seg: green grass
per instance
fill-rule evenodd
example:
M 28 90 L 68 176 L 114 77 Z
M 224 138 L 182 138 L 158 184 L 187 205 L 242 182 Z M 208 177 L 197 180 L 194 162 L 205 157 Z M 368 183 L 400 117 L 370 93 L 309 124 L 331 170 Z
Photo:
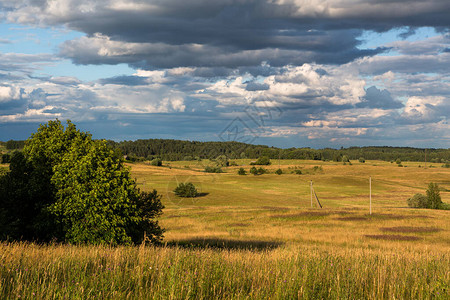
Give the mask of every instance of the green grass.
M 239 176 L 236 171 L 242 166 L 248 171 L 250 160 L 236 160 L 239 166 L 224 168 L 225 173 L 211 175 L 202 171 L 209 161 L 170 162 L 170 166 L 156 167 L 143 163 L 131 164 L 132 172 L 142 190 L 157 189 L 166 207 L 159 223 L 167 229 L 162 247 L 124 247 L 53 245 L 38 245 L 27 243 L 0 243 L 0 299 L 124 299 L 324 299 L 328 298 L 361 299 L 448 299 L 450 286 L 450 212 L 443 210 L 409 209 L 405 200 L 418 192 L 424 193 L 429 182 L 436 182 L 442 187 L 441 196 L 445 203 L 450 203 L 450 168 L 419 168 L 417 163 L 404 162 L 404 169 L 388 162 L 372 161 L 345 166 L 340 163 L 293 160 L 280 161 L 280 166 L 285 174 L 275 175 L 279 163 L 273 161 L 268 174 Z M 194 182 L 202 196 L 194 198 L 175 197 L 173 190 L 179 182 Z M 324 208 L 311 208 L 309 184 L 311 180 Z M 372 177 L 372 206 L 373 214 L 369 216 L 369 176 Z M 296 167 L 302 170 L 303 175 L 289 174 Z M 323 171 L 314 171 L 313 166 L 322 166 Z

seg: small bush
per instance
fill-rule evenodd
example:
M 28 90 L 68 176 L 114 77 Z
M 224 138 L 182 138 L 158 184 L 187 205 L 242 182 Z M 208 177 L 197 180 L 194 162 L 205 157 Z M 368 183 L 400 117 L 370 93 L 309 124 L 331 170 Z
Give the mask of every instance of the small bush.
M 395 163 L 398 165 L 400 165 L 402 161 L 398 158 L 399 159 L 396 159 Z
M 261 175 L 267 173 L 267 170 L 261 167 L 257 169 L 256 167 L 252 167 L 250 170 L 250 173 L 254 175 Z
M 365 159 L 362 157 L 360 157 L 359 160 L 360 163 L 365 163 Z
M 441 166 L 444 168 L 450 168 L 450 163 L 448 162 L 443 165 Z
M 427 208 L 427 198 L 425 195 L 418 193 L 412 197 L 407 200 L 408 206 L 414 208 Z
M 198 196 L 198 192 L 194 185 L 194 184 L 190 183 L 181 183 L 175 188 L 174 192 L 177 196 L 182 197 L 189 197 L 191 198 L 196 197 Z
M 258 158 L 256 162 L 249 163 L 252 165 L 269 165 L 271 164 L 270 159 L 270 158 L 266 156 L 261 156 L 263 157 Z
M 245 169 L 241 167 L 238 171 L 238 175 L 246 175 L 246 173 Z
M 347 155 L 344 155 L 342 158 L 342 162 L 345 163 L 351 162 L 350 161 Z
M 267 173 L 267 170 L 261 167 L 258 169 L 258 174 L 262 175 L 263 174 Z
M 216 167 L 206 166 L 204 170 L 205 172 L 210 173 L 223 173 L 223 171 L 220 167 Z
M 151 165 L 154 166 L 162 166 L 162 162 L 161 159 L 157 158 L 155 160 L 154 158 L 151 162 Z
M 321 171 L 319 172 L 323 171 L 323 170 L 322 166 L 314 166 L 313 169 L 314 172 Z
M 294 174 L 301 175 L 302 173 L 302 171 L 298 169 L 297 169 L 293 171 Z
M 275 174 L 279 175 L 283 174 L 282 170 L 281 169 L 277 169 L 275 172 Z

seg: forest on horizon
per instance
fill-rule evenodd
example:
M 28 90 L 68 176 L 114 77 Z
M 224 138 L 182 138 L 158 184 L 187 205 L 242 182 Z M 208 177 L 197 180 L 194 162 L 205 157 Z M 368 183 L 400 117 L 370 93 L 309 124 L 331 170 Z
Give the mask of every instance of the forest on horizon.
M 133 141 L 125 141 L 117 142 L 107 139 L 108 145 L 116 149 L 120 149 L 127 159 L 132 161 L 145 160 L 151 160 L 157 158 L 168 161 L 208 159 L 214 159 L 221 155 L 225 155 L 230 159 L 237 159 L 241 158 L 256 159 L 262 156 L 266 156 L 272 159 L 294 159 L 317 160 L 329 160 L 340 161 L 343 156 L 347 156 L 350 160 L 357 160 L 361 158 L 368 160 L 376 160 L 393 161 L 397 160 L 406 161 L 425 161 L 433 163 L 445 163 L 450 161 L 450 149 L 443 149 L 404 147 L 374 146 L 354 147 L 337 149 L 327 148 L 322 149 L 304 148 L 286 148 L 286 149 L 264 145 L 256 145 L 237 142 L 208 142 L 190 141 L 166 139 L 141 139 Z M 10 151 L 23 149 L 25 141 L 8 140 L 10 141 L 0 143 L 5 149 Z

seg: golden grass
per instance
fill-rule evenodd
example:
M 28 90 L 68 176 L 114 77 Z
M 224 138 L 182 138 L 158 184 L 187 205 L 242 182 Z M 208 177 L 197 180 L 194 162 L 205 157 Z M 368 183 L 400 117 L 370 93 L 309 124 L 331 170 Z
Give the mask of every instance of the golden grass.
M 250 160 L 235 160 L 240 166 L 225 168 L 223 174 L 209 174 L 202 171 L 209 161 L 170 162 L 170 167 L 156 167 L 143 163 L 129 164 L 142 190 L 158 189 L 166 208 L 159 222 L 166 230 L 163 247 L 125 247 L 50 245 L 46 246 L 24 243 L 0 243 L 0 298 L 61 299 L 239 299 L 323 299 L 327 298 L 364 299 L 450 299 L 450 211 L 411 209 L 406 206 L 406 199 L 419 191 L 424 193 L 429 182 L 437 182 L 443 190 L 440 195 L 445 202 L 450 203 L 450 169 L 438 168 L 419 168 L 417 163 L 403 163 L 407 168 L 400 168 L 393 164 L 377 161 L 347 165 L 330 162 L 291 160 L 279 161 L 285 175 L 272 174 L 278 167 L 278 161 L 266 168 L 272 173 L 258 176 L 251 175 L 239 176 L 236 171 L 242 166 L 248 170 Z M 173 191 L 178 182 L 193 182 L 204 196 L 192 199 L 184 199 L 174 196 Z M 324 208 L 310 208 L 309 180 L 314 180 L 314 187 Z M 369 216 L 368 176 L 373 178 L 373 213 Z M 296 168 L 301 170 L 305 175 L 287 174 Z M 324 171 L 314 171 L 314 166 L 321 166 Z

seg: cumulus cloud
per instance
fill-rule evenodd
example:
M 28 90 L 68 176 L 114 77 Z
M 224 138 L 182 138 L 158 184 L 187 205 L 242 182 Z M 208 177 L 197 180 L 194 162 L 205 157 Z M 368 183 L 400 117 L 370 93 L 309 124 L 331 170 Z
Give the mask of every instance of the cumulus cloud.
M 263 130 L 256 130 L 261 138 L 304 137 L 314 145 L 329 145 L 355 143 L 370 144 L 377 140 L 388 144 L 400 138 L 404 141 L 409 137 L 421 142 L 430 140 L 427 130 L 448 138 L 448 126 L 450 83 L 450 2 L 443 0 L 418 1 L 414 0 L 388 0 L 382 1 L 356 0 L 199 0 L 133 1 L 113 0 L 22 0 L 12 1 L 0 0 L 1 18 L 8 22 L 43 27 L 62 27 L 84 33 L 81 37 L 67 40 L 59 46 L 57 54 L 0 53 L 0 123 L 36 122 L 55 117 L 68 118 L 93 124 L 101 124 L 125 134 L 124 127 L 132 133 L 148 132 L 144 127 L 154 128 L 153 134 L 165 134 L 177 138 L 185 135 L 214 138 L 236 117 L 248 118 L 251 110 L 257 115 L 247 120 L 251 123 L 264 115 L 264 108 L 278 109 Z M 75 76 L 57 76 L 35 72 L 66 57 L 78 65 L 109 65 L 126 64 L 136 70 L 134 74 L 110 76 L 86 83 Z M 402 39 L 364 50 L 361 39 L 364 31 L 385 32 L 394 28 L 403 28 Z M 409 39 L 420 26 L 435 27 L 436 34 L 427 38 Z M 164 116 L 175 116 L 184 123 L 182 129 Z

